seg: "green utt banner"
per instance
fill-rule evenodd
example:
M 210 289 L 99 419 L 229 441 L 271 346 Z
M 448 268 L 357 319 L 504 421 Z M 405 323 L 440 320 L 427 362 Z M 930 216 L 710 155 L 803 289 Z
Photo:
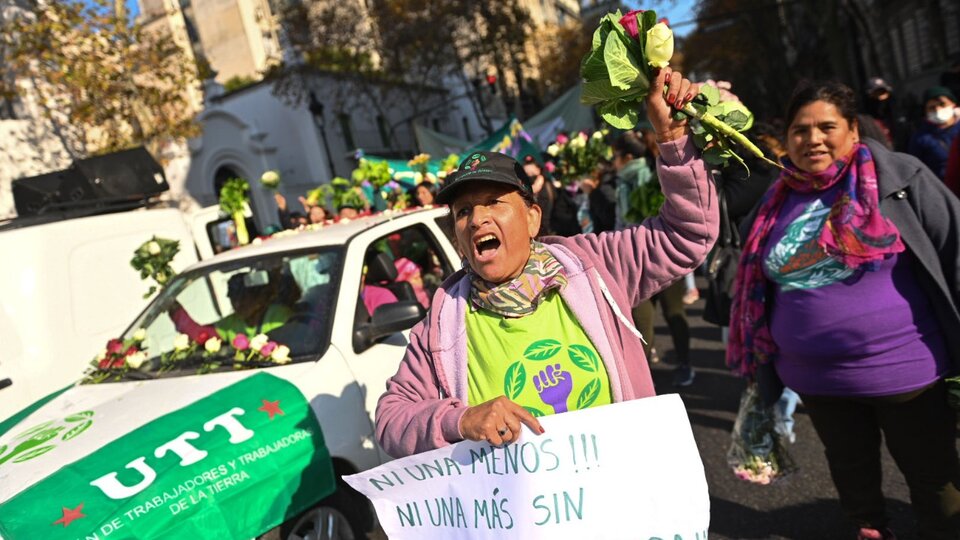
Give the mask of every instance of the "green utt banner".
M 6 540 L 33 539 L 110 539 L 132 538 L 249 539 L 273 527 L 332 493 L 336 487 L 331 461 L 320 427 L 306 399 L 291 382 L 261 372 L 146 424 L 49 476 L 0 505 L 0 535 Z M 42 425 L 24 431 L 24 439 L 29 439 Z

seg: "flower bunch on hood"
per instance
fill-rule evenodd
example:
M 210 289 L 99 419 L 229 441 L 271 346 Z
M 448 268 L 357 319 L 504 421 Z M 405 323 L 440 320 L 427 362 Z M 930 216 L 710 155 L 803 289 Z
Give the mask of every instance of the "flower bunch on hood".
M 149 358 L 143 345 L 147 335 L 143 328 L 136 330 L 128 339 L 119 339 L 115 338 L 108 341 L 105 347 L 90 363 L 90 367 L 85 374 L 84 382 L 91 383 L 98 383 L 112 378 L 118 380 L 130 371 L 140 369 Z

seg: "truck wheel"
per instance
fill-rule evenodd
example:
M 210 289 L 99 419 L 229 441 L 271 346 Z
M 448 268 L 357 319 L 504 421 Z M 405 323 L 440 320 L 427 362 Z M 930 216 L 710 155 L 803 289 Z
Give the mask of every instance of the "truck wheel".
M 362 507 L 350 495 L 345 489 L 346 486 L 338 483 L 338 490 L 333 494 L 294 518 L 288 521 L 280 526 L 280 538 L 284 540 L 362 540 L 368 538 L 362 525 L 363 519 Z

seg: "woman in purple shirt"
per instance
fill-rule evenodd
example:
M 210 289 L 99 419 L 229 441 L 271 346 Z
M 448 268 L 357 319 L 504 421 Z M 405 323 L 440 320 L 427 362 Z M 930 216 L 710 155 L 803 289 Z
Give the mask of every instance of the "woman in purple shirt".
M 874 141 L 860 139 L 853 90 L 839 83 L 807 83 L 796 90 L 787 110 L 785 171 L 762 198 L 744 246 L 733 300 L 728 363 L 748 377 L 769 373 L 800 394 L 822 443 L 843 509 L 859 528 L 857 539 L 895 539 L 888 527 L 881 488 L 880 433 L 909 485 L 921 539 L 958 538 L 955 513 L 960 509 L 955 412 L 949 407 L 943 376 L 954 369 L 950 358 L 958 358 L 960 321 L 957 315 L 958 277 L 957 231 L 960 204 L 924 166 L 910 156 L 890 152 Z

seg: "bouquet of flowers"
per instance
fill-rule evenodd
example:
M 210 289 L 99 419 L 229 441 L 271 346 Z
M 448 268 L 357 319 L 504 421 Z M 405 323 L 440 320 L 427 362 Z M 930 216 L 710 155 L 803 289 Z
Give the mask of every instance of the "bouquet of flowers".
M 233 218 L 236 229 L 237 239 L 240 245 L 245 245 L 249 243 L 249 235 L 246 228 L 244 214 L 249 198 L 249 185 L 246 180 L 239 178 L 231 178 L 225 182 L 220 192 L 220 210 Z
M 594 169 L 601 158 L 608 159 L 612 157 L 611 147 L 605 142 L 606 130 L 601 130 L 589 135 L 585 132 L 580 132 L 571 138 L 563 134 L 557 137 L 556 141 L 547 147 L 547 153 L 559 162 L 554 172 L 564 184 L 570 184 L 586 176 L 592 175 Z
M 278 171 L 274 170 L 268 170 L 263 173 L 260 179 L 262 185 L 268 189 L 274 191 L 278 189 L 280 181 L 280 175 Z
M 731 445 L 727 453 L 727 462 L 739 479 L 757 484 L 767 485 L 782 478 L 796 470 L 794 463 L 774 428 L 775 419 L 771 409 L 764 406 L 755 384 L 750 384 L 743 393 L 738 413 L 731 436 Z
M 460 155 L 451 153 L 441 161 L 440 168 L 438 175 L 439 179 L 443 179 L 458 168 L 460 161 Z
M 229 343 L 225 342 L 217 335 L 210 335 L 201 330 L 194 340 L 186 334 L 179 334 L 175 337 L 173 350 L 161 356 L 159 371 L 161 373 L 180 368 L 196 367 L 198 374 L 207 373 L 218 369 L 225 364 L 232 364 L 234 370 L 285 364 L 291 361 L 289 348 L 272 341 L 264 334 L 258 334 L 252 338 L 242 333 L 236 335 Z
M 393 172 L 390 169 L 389 164 L 385 161 L 371 161 L 364 158 L 359 159 L 359 166 L 352 172 L 351 177 L 354 182 L 358 185 L 365 181 L 369 182 L 377 191 L 391 181 Z
M 90 368 L 85 374 L 84 383 L 99 383 L 112 378 L 118 380 L 130 372 L 140 369 L 148 357 L 143 344 L 147 334 L 145 330 L 141 328 L 134 332 L 130 339 L 122 340 L 114 338 L 108 341 L 104 349 L 90 363 Z
M 654 70 L 666 67 L 673 55 L 674 42 L 672 32 L 663 20 L 658 22 L 655 11 L 636 10 L 621 16 L 620 11 L 604 16 L 594 34 L 591 51 L 585 56 L 581 64 L 581 76 L 584 82 L 581 100 L 584 104 L 596 105 L 602 118 L 612 126 L 622 129 L 632 129 L 639 120 L 639 111 L 649 92 L 650 81 L 656 74 Z M 705 149 L 704 159 L 713 164 L 724 165 L 731 158 L 744 162 L 732 149 L 733 143 L 739 144 L 760 158 L 779 168 L 779 164 L 766 158 L 761 150 L 748 140 L 741 132 L 750 128 L 753 122 L 753 114 L 739 101 L 722 101 L 717 87 L 705 85 L 698 96 L 676 113 L 696 119 L 691 128 L 698 148 Z
M 153 294 L 158 288 L 162 288 L 175 274 L 170 264 L 180 250 L 179 241 L 153 236 L 149 241 L 145 242 L 135 250 L 134 255 L 130 262 L 131 266 L 140 273 L 141 279 L 151 278 L 157 285 L 151 285 L 144 297 L 146 298 Z
M 392 210 L 404 210 L 409 206 L 410 198 L 404 189 L 402 185 L 391 179 L 380 191 L 380 195 L 387 204 L 388 208 Z

